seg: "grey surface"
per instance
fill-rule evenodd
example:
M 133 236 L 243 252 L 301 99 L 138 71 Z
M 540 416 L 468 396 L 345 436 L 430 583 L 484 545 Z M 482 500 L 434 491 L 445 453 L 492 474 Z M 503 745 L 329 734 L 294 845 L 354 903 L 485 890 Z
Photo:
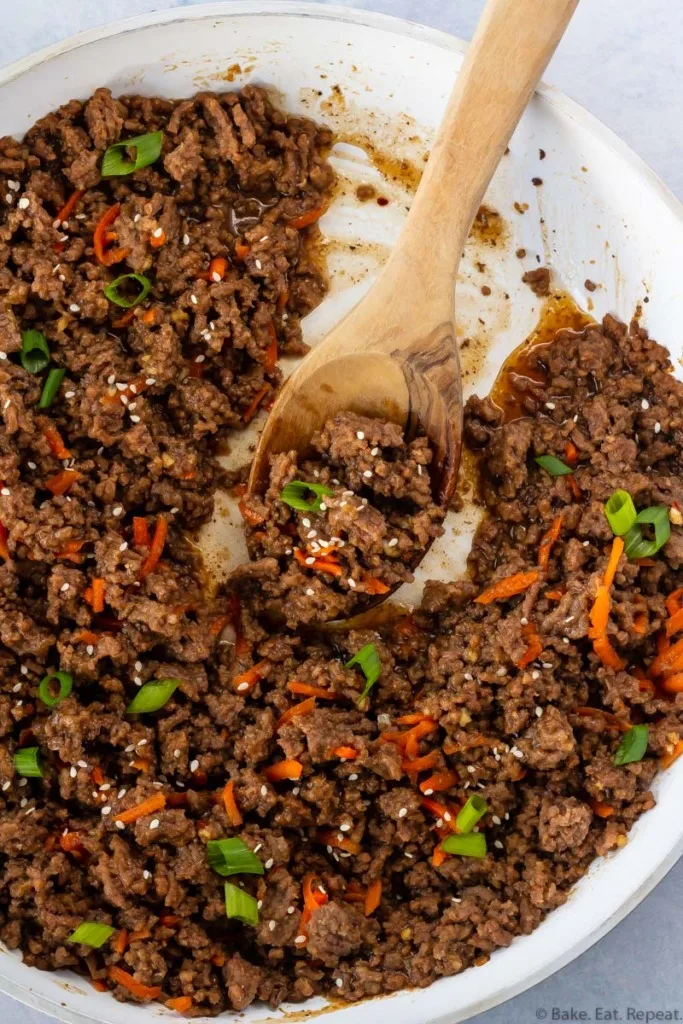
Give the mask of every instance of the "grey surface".
M 683 119 L 683 80 L 681 54 L 683 39 L 683 4 L 676 0 L 584 0 L 545 78 L 577 100 L 604 121 L 647 161 L 679 196 L 683 198 L 683 157 L 680 142 Z M 610 934 L 572 964 L 519 997 L 476 1018 L 477 1024 L 526 1024 L 535 1020 L 613 1020 L 626 1021 L 683 1020 L 683 971 L 679 960 L 683 942 L 683 861 L 679 863 L 650 896 Z M 122 0 L 102 6 L 94 0 L 61 0 L 57 9 L 54 0 L 24 0 L 20 5 L 0 0 L 0 12 L 4 14 L 0 36 L 0 65 L 82 29 L 116 18 L 157 9 L 193 5 L 182 0 Z M 349 6 L 402 16 L 469 38 L 484 0 L 347 0 Z M 45 1024 L 50 1019 L 0 995 L 0 1019 L 15 1024 Z

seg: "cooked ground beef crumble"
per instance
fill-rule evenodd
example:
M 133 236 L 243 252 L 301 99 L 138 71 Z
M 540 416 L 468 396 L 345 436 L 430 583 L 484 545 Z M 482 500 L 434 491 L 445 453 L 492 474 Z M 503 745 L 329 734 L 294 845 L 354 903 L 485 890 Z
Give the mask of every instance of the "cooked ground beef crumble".
M 302 351 L 298 320 L 323 296 L 325 285 L 305 240 L 332 187 L 326 131 L 273 109 L 260 89 L 178 102 L 96 93 L 87 103 L 73 102 L 35 125 L 23 142 L 0 139 L 0 235 L 0 478 L 0 856 L 0 938 L 34 967 L 76 969 L 122 1000 L 160 1000 L 190 1017 L 323 994 L 352 1000 L 431 982 L 483 962 L 558 906 L 595 858 L 625 844 L 632 821 L 653 805 L 652 777 L 683 750 L 681 615 L 683 391 L 661 346 L 611 318 L 535 351 L 539 382 L 522 395 L 522 416 L 509 422 L 490 399 L 468 401 L 465 436 L 479 455 L 487 515 L 473 540 L 468 579 L 428 583 L 419 609 L 377 629 L 321 631 L 272 628 L 272 610 L 297 623 L 313 619 L 301 577 L 318 587 L 320 608 L 346 615 L 350 591 L 321 583 L 317 570 L 288 560 L 287 547 L 328 540 L 359 584 L 371 574 L 392 585 L 440 527 L 428 488 L 429 449 L 387 424 L 342 415 L 315 439 L 319 455 L 298 466 L 290 454 L 274 460 L 269 494 L 245 503 L 255 561 L 216 594 L 205 584 L 190 533 L 211 516 L 215 488 L 230 483 L 214 460 L 219 447 L 278 386 L 277 353 Z M 626 560 L 612 534 L 603 505 L 617 487 L 628 490 L 638 508 L 660 504 L 670 510 L 672 537 L 656 557 Z M 232 876 L 258 904 L 257 924 L 226 917 L 223 879 L 208 862 L 208 843 L 238 837 L 260 862 L 263 873 Z M 164 131 L 161 159 L 129 176 L 100 180 L 101 154 L 120 138 Z M 486 841 L 484 857 L 449 855 L 440 848 L 472 793 L 487 803 L 476 834 Z M 67 371 L 49 407 L 38 408 L 48 369 L 31 373 L 21 363 L 22 331 L 42 331 L 54 367 Z M 150 277 L 153 290 L 128 318 L 102 292 L 122 269 Z M 314 519 L 281 503 L 281 489 L 291 479 L 328 482 L 333 493 Z M 126 710 L 154 679 L 178 684 L 160 709 L 139 715 Z M 630 726 L 648 727 L 645 757 L 615 765 L 615 754 Z M 83 921 L 113 929 L 99 948 L 68 940 Z M 71 677 L 71 691 L 59 701 L 40 681 L 57 668 Z M 39 749 L 43 776 L 18 774 L 17 750 Z M 116 204 L 99 254 L 126 253 L 109 266 L 97 257 L 92 234 Z M 380 673 L 370 691 L 358 653 L 373 648 Z M 574 471 L 551 477 L 535 460 L 550 454 Z M 609 593 L 608 618 L 599 626 L 595 610 L 601 592 Z M 75 187 L 71 211 L 58 216 Z

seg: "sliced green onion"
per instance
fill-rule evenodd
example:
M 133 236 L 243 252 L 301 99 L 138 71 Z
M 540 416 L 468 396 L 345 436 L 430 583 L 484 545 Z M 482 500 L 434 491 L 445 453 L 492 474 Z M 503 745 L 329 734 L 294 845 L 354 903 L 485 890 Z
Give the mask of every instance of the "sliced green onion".
M 357 665 L 361 668 L 366 679 L 366 684 L 361 695 L 358 700 L 358 704 L 362 703 L 368 695 L 370 691 L 377 681 L 381 673 L 381 663 L 377 649 L 373 642 L 362 647 L 349 661 L 344 664 L 347 669 Z
M 40 751 L 38 747 L 32 747 L 28 748 L 23 748 L 16 751 L 13 758 L 15 769 L 20 776 L 27 778 L 42 778 L 44 774 L 40 761 Z
M 68 673 L 61 671 L 53 672 L 44 677 L 39 686 L 39 696 L 42 701 L 47 707 L 52 708 L 56 706 L 67 697 L 71 693 L 73 685 L 73 677 Z M 57 680 L 59 687 L 58 693 L 54 693 L 52 685 L 52 680 Z
M 49 408 L 56 396 L 63 378 L 66 372 L 64 368 L 50 370 L 45 381 L 38 405 L 38 408 L 43 409 Z
M 137 305 L 144 300 L 151 290 L 152 284 L 150 280 L 143 275 L 135 273 L 128 273 L 119 276 L 104 289 L 104 293 L 107 298 L 118 306 L 125 308 L 131 308 Z M 134 280 L 140 287 L 140 291 L 138 295 L 131 300 L 120 294 L 118 290 L 120 285 L 124 282 L 129 280 Z
M 614 765 L 619 766 L 641 761 L 644 756 L 647 749 L 649 732 L 647 724 L 640 724 L 632 727 L 624 734 L 614 757 Z
M 229 839 L 212 840 L 207 843 L 206 848 L 208 861 L 211 867 L 219 874 L 225 877 L 242 873 L 264 875 L 264 868 L 262 862 L 244 842 L 240 837 L 227 838 Z
M 456 826 L 459 833 L 464 834 L 470 833 L 473 828 L 488 810 L 488 806 L 485 800 L 476 794 L 472 794 L 468 799 L 458 814 L 456 820 Z
M 445 852 L 461 856 L 480 858 L 484 858 L 487 853 L 486 837 L 481 833 L 470 833 L 468 834 L 455 834 L 446 838 L 441 845 L 441 849 Z
M 605 513 L 613 533 L 617 536 L 623 536 L 636 524 L 637 514 L 631 495 L 626 490 L 617 489 L 611 496 L 605 506 Z
M 542 455 L 535 458 L 536 463 L 548 472 L 552 476 L 559 476 L 572 474 L 573 470 L 559 459 L 551 455 Z
M 50 360 L 50 354 L 47 342 L 43 334 L 39 330 L 32 329 L 22 332 L 22 346 L 20 356 L 21 366 L 30 373 L 38 373 L 47 367 Z
M 333 494 L 333 490 L 324 485 L 294 480 L 285 485 L 280 494 L 280 500 L 292 508 L 302 511 L 311 512 L 317 512 L 321 511 L 322 498 Z M 315 495 L 313 499 L 306 496 L 311 494 Z
M 654 506 L 645 509 L 638 513 L 636 521 L 624 538 L 626 557 L 632 560 L 639 558 L 650 557 L 657 553 L 668 541 L 671 531 L 668 506 Z M 645 536 L 640 528 L 642 524 L 654 526 L 654 539 Z
M 82 922 L 68 938 L 69 942 L 87 945 L 93 948 L 100 948 L 114 933 L 116 929 L 108 925 L 97 922 Z
M 225 882 L 225 900 L 226 914 L 229 919 L 236 919 L 255 926 L 259 924 L 259 913 L 256 899 L 232 883 Z
M 150 165 L 154 163 L 160 155 L 163 141 L 163 131 L 159 131 L 135 137 L 115 143 L 106 150 L 103 156 L 101 171 L 102 177 L 123 176 Z M 135 158 L 131 160 L 128 153 L 131 149 L 135 149 Z
M 128 706 L 125 714 L 142 714 L 157 711 L 166 704 L 181 682 L 175 679 L 164 679 L 151 681 L 143 685 Z

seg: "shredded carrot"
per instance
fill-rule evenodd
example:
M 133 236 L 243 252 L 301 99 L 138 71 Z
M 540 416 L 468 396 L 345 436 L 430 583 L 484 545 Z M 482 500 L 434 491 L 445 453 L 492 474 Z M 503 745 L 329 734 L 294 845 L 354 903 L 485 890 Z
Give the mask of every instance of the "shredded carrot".
M 191 1009 L 193 1005 L 193 1001 L 191 997 L 187 996 L 181 996 L 167 1000 L 165 1004 L 168 1009 L 180 1013 L 184 1013 Z
M 448 859 L 449 855 L 443 850 L 440 842 L 435 848 L 432 855 L 432 865 L 435 867 L 439 867 L 444 861 Z
M 147 986 L 137 981 L 131 974 L 116 966 L 111 966 L 108 971 L 109 977 L 116 983 L 125 988 L 138 999 L 149 1001 L 156 999 L 161 995 L 161 988 L 154 986 Z
M 608 588 L 601 584 L 597 589 L 595 600 L 590 610 L 590 625 L 589 636 L 595 639 L 605 634 L 608 626 L 611 603 Z
M 299 761 L 292 759 L 287 759 L 266 768 L 264 774 L 268 780 L 272 782 L 284 780 L 297 780 L 302 776 L 303 766 Z
M 582 501 L 583 493 L 574 475 L 569 475 L 565 477 L 572 494 L 573 497 L 576 502 Z
M 426 755 L 412 760 L 403 759 L 402 766 L 404 772 L 409 775 L 415 775 L 421 771 L 430 770 L 436 767 L 440 762 L 440 755 L 438 751 L 432 751 Z
M 380 734 L 379 741 L 393 743 L 404 749 L 406 748 L 411 738 L 419 738 L 434 731 L 438 726 L 435 720 L 426 718 L 411 729 L 403 732 L 387 732 Z
M 288 227 L 300 230 L 309 226 L 317 222 L 323 215 L 326 211 L 326 206 L 320 206 L 287 221 L 286 223 Z
M 341 759 L 348 760 L 355 760 L 358 756 L 358 751 L 354 748 L 349 746 L 345 746 L 341 746 L 336 748 L 332 751 L 332 755 Z
M 162 793 L 156 793 L 139 804 L 127 809 L 115 816 L 115 821 L 121 821 L 125 824 L 132 823 L 145 816 L 161 810 L 166 806 L 166 796 Z
M 271 319 L 268 324 L 268 331 L 270 339 L 270 343 L 266 351 L 264 362 L 264 368 L 267 373 L 272 374 L 276 367 L 278 356 L 278 340 L 274 325 Z
M 421 782 L 419 788 L 422 793 L 435 792 L 442 792 L 452 788 L 457 785 L 459 781 L 459 777 L 456 773 L 448 771 L 438 772 Z
M 66 447 L 62 438 L 58 430 L 53 426 L 48 424 L 43 428 L 42 433 L 46 440 L 53 454 L 60 460 L 70 459 L 71 455 L 70 450 Z
M 356 854 L 361 852 L 361 848 L 360 844 L 342 835 L 334 828 L 329 830 L 323 830 L 318 833 L 318 839 L 323 845 L 335 847 L 349 853 Z
M 149 552 L 142 564 L 139 573 L 139 577 L 142 581 L 152 572 L 159 562 L 165 544 L 168 531 L 168 523 L 166 519 L 163 515 L 159 515 L 157 518 Z
M 578 460 L 579 454 L 577 447 L 570 439 L 566 443 L 564 452 L 567 463 L 571 466 L 575 465 Z
M 544 648 L 541 639 L 534 626 L 531 622 L 527 622 L 522 628 L 522 634 L 527 642 L 527 646 L 526 650 L 516 663 L 517 667 L 524 668 L 538 658 L 542 653 Z
M 234 248 L 235 258 L 239 261 L 244 261 L 248 256 L 250 251 L 250 247 L 243 243 L 236 243 Z
M 142 314 L 141 319 L 143 323 L 149 326 L 155 326 L 157 317 L 157 312 L 155 308 L 149 308 Z
M 252 420 L 263 400 L 270 391 L 270 384 L 264 384 L 255 394 L 251 402 L 243 414 L 243 419 L 245 423 L 249 423 Z
M 419 754 L 419 742 L 425 736 L 436 730 L 438 727 L 436 722 L 428 722 L 426 721 L 418 724 L 408 731 L 407 737 L 404 749 L 404 755 L 407 760 L 413 760 L 417 758 Z
M 603 665 L 616 671 L 620 671 L 626 667 L 626 661 L 620 657 L 613 647 L 609 639 L 605 634 L 593 640 L 593 644 L 594 652 Z
M 100 766 L 96 765 L 92 770 L 91 774 L 91 778 L 94 783 L 99 786 L 103 785 L 105 782 L 105 777 L 103 772 Z
M 80 836 L 77 832 L 68 832 L 61 835 L 59 841 L 61 849 L 65 852 L 83 852 L 84 848 Z
M 259 681 L 265 677 L 270 669 L 270 662 L 266 660 L 262 660 L 244 672 L 240 673 L 233 680 L 232 685 L 235 692 L 240 693 L 248 693 Z
M 176 927 L 179 925 L 181 919 L 177 915 L 169 914 L 167 915 L 162 915 L 159 920 L 162 926 L 171 928 Z
M 73 636 L 74 643 L 82 643 L 92 645 L 94 645 L 98 643 L 100 639 L 100 635 L 94 631 L 88 630 L 83 630 Z
M 141 772 L 146 773 L 149 769 L 151 765 L 149 760 L 142 758 L 138 758 L 130 762 L 131 767 Z
M 211 962 L 214 966 L 221 967 L 225 965 L 226 959 L 225 955 L 221 952 L 217 952 L 211 955 Z
M 60 551 L 56 553 L 56 557 L 68 561 L 81 565 L 84 556 L 79 553 L 85 542 L 82 538 L 79 540 L 75 539 L 66 542 L 64 546 Z
M 242 499 L 238 502 L 238 506 L 240 513 L 245 521 L 252 526 L 257 526 L 264 522 L 264 517 L 259 513 L 249 507 L 244 499 Z
M 614 808 L 610 805 L 595 799 L 590 799 L 589 803 L 594 813 L 601 818 L 607 818 L 614 814 Z
M 371 575 L 367 575 L 363 580 L 362 583 L 367 593 L 371 595 L 382 595 L 388 593 L 391 588 L 381 580 Z
M 94 613 L 100 613 L 104 611 L 105 581 L 103 578 L 94 578 L 91 585 L 88 589 L 90 592 L 90 598 L 86 597 L 91 606 Z
M 410 713 L 396 719 L 396 724 L 405 725 L 413 725 L 418 724 L 424 721 L 434 722 L 435 720 L 432 716 L 422 713 Z
M 146 928 L 131 932 L 129 937 L 131 942 L 144 941 L 151 938 L 151 932 Z
M 66 222 L 80 200 L 85 193 L 86 189 L 77 189 L 71 194 L 57 214 L 55 218 L 58 227 Z
M 83 474 L 75 470 L 70 469 L 66 469 L 61 471 L 54 476 L 45 481 L 45 486 L 54 496 L 61 496 L 68 492 L 73 485 L 84 478 Z
M 678 672 L 665 678 L 660 684 L 663 690 L 669 693 L 676 693 L 683 692 L 683 672 Z
M 112 944 L 112 948 L 120 955 L 123 955 L 128 945 L 128 931 L 122 928 L 117 934 Z
M 347 891 L 343 897 L 344 902 L 351 903 L 365 904 L 365 896 L 361 892 Z
M 667 621 L 665 626 L 665 630 L 667 637 L 671 637 L 676 633 L 683 629 L 683 608 L 679 608 Z
M 459 809 L 450 808 L 444 804 L 434 800 L 429 797 L 424 796 L 421 800 L 421 805 L 443 823 L 444 827 L 452 831 L 457 831 L 456 824 L 456 820 Z
M 116 220 L 120 213 L 121 207 L 118 203 L 107 209 L 94 229 L 93 246 L 97 260 L 104 266 L 111 266 L 123 260 L 129 251 L 124 248 L 108 248 L 109 243 L 117 239 L 116 233 L 110 230 L 111 226 Z
M 294 548 L 294 555 L 297 562 L 305 568 L 316 571 L 323 571 L 335 576 L 341 576 L 343 571 L 341 566 L 333 559 L 328 557 L 324 558 L 314 558 L 299 548 Z
M 133 517 L 133 538 L 135 547 L 149 547 L 151 542 L 148 525 L 145 517 Z
M 550 528 L 546 532 L 543 537 L 540 544 L 538 561 L 539 567 L 546 573 L 548 569 L 550 556 L 553 547 L 559 538 L 563 520 L 563 515 L 559 514 L 553 521 Z
M 150 244 L 153 248 L 160 248 L 168 241 L 166 233 L 163 229 L 160 229 L 160 234 L 156 234 L 159 229 L 152 233 L 149 240 Z
M 364 915 L 368 918 L 379 906 L 381 901 L 382 889 L 381 880 L 378 879 L 371 883 L 366 894 L 364 906 Z
M 609 589 L 613 582 L 617 570 L 618 564 L 624 549 L 624 541 L 622 537 L 615 536 L 613 540 L 612 547 L 607 565 L 604 573 L 603 582 L 604 586 Z
M 102 993 L 109 991 L 105 983 L 98 979 L 91 979 L 90 982 L 93 988 L 97 991 Z
M 315 709 L 315 697 L 311 697 L 297 704 L 292 706 L 283 713 L 277 722 L 275 728 L 276 733 L 284 724 L 289 722 L 295 717 L 308 714 Z
M 342 695 L 329 690 L 302 682 L 292 680 L 287 684 L 290 692 L 299 695 L 308 696 L 326 700 L 333 700 L 342 697 Z
M 120 329 L 128 326 L 133 320 L 135 318 L 136 312 L 135 308 L 131 308 L 116 319 L 112 321 L 112 327 L 116 329 Z M 118 400 L 118 394 L 116 397 Z
M 11 556 L 7 542 L 9 534 L 9 532 L 4 524 L 0 523 L 0 557 L 2 557 L 4 561 L 11 561 Z
M 227 271 L 228 263 L 224 257 L 215 257 L 210 260 L 208 269 L 196 275 L 198 279 L 202 279 L 212 283 L 217 283 L 223 280 Z
M 600 719 L 607 728 L 615 728 L 625 732 L 629 731 L 631 724 L 615 715 L 602 709 L 586 706 L 575 708 L 572 712 L 580 717 L 590 717 Z
M 230 823 L 233 827 L 238 827 L 243 823 L 243 819 L 236 802 L 234 794 L 234 782 L 230 779 L 223 788 L 222 794 L 223 804 Z
M 633 630 L 640 635 L 644 635 L 647 631 L 648 621 L 648 617 L 646 611 L 640 611 L 635 614 L 633 618 Z M 677 628 L 683 628 L 683 617 L 680 626 Z
M 523 592 L 539 580 L 541 574 L 536 570 L 524 573 L 518 573 L 499 580 L 486 589 L 475 599 L 475 603 L 488 604 L 494 601 L 511 597 Z
M 682 605 L 683 593 L 683 588 L 677 588 L 668 595 L 665 601 L 665 604 L 668 614 L 673 617 L 680 609 Z
M 289 291 L 286 286 L 279 292 L 276 303 L 276 311 L 281 314 L 285 309 L 287 305 L 289 298 Z
M 683 753 L 683 740 L 679 739 L 675 745 L 672 751 L 665 754 L 660 758 L 660 769 L 664 770 L 671 766 Z
M 565 595 L 566 591 L 560 588 L 555 589 L 546 591 L 545 596 L 548 600 L 557 601 L 561 600 Z
M 317 910 L 328 902 L 328 896 L 319 886 L 315 886 L 316 879 L 314 875 L 310 873 L 305 875 L 302 884 L 302 892 L 304 907 L 311 911 Z

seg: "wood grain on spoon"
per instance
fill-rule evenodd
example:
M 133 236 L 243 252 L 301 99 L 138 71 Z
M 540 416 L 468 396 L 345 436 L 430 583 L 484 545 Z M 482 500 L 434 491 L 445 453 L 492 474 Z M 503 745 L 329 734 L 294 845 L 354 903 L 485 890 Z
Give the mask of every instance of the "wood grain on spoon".
M 420 185 L 401 236 L 381 274 L 365 298 L 317 346 L 285 384 L 266 422 L 253 462 L 249 490 L 262 491 L 267 481 L 270 454 L 294 449 L 302 455 L 310 450 L 310 437 L 330 417 L 344 410 L 397 422 L 410 433 L 423 432 L 429 437 L 434 453 L 432 480 L 435 500 L 447 505 L 457 481 L 462 435 L 462 393 L 454 318 L 455 281 L 462 250 L 479 204 L 521 116 L 576 7 L 579 0 L 488 0 L 454 87 Z

